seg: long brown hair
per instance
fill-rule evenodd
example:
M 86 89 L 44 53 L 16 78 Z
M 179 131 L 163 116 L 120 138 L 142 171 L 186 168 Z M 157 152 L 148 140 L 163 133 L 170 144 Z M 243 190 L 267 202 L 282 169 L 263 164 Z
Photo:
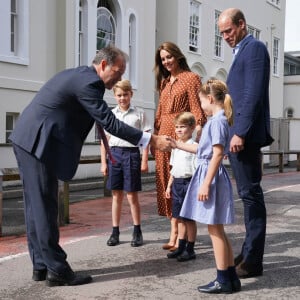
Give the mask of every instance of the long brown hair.
M 186 58 L 180 49 L 177 45 L 171 42 L 165 42 L 160 45 L 156 51 L 155 58 L 155 64 L 154 69 L 156 80 L 156 88 L 159 92 L 160 91 L 162 80 L 166 78 L 170 75 L 170 72 L 163 67 L 160 55 L 160 50 L 164 50 L 168 52 L 177 60 L 179 67 L 182 71 L 191 71 L 189 66 L 188 66 Z

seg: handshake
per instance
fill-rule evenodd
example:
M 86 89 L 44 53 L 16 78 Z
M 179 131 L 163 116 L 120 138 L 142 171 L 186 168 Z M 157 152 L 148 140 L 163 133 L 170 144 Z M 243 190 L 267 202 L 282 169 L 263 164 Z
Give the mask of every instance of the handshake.
M 172 150 L 172 149 L 177 147 L 176 144 L 176 140 L 168 136 L 162 135 L 156 135 L 152 134 L 150 139 L 151 153 L 154 154 L 154 148 L 155 148 L 161 151 L 167 152 Z

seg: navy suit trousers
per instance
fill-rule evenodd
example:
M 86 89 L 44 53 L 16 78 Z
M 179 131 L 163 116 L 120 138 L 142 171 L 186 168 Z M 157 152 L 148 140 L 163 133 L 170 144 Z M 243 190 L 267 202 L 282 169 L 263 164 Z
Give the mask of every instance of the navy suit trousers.
M 243 202 L 244 210 L 244 220 L 246 231 L 246 236 L 242 248 L 241 253 L 243 256 L 245 261 L 251 264 L 262 264 L 264 251 L 266 231 L 266 211 L 263 192 L 261 187 L 262 171 L 262 155 L 259 146 L 254 145 L 252 146 L 247 145 L 244 150 L 238 153 L 230 153 L 229 157 L 231 165 L 236 182 L 238 193 Z
M 27 232 L 28 246 L 30 255 L 33 265 L 33 270 L 47 269 L 58 274 L 62 274 L 71 269 L 66 260 L 67 255 L 59 245 L 59 231 L 57 219 L 58 217 L 58 181 L 56 175 L 44 164 L 35 157 L 21 148 L 13 144 L 15 154 L 18 164 L 24 192 L 25 220 Z

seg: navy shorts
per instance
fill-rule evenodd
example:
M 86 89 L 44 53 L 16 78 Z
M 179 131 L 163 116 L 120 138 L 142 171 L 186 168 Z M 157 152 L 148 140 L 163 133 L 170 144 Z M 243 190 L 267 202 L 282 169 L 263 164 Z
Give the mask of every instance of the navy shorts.
M 182 207 L 183 203 L 189 184 L 191 180 L 191 177 L 187 178 L 174 178 L 172 185 L 171 194 L 172 192 L 172 217 L 177 218 L 179 218 L 180 211 Z
M 127 192 L 134 192 L 141 191 L 141 159 L 140 152 L 138 147 L 111 147 L 111 152 L 116 163 L 112 164 L 109 159 L 108 164 L 108 170 L 107 189 L 114 190 L 123 190 Z

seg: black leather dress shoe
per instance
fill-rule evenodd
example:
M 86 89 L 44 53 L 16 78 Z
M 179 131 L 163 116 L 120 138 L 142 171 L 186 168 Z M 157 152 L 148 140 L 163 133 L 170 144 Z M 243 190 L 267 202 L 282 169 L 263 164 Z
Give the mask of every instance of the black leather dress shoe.
M 233 292 L 231 282 L 228 282 L 223 284 L 215 280 L 215 281 L 210 283 L 207 285 L 203 286 L 199 286 L 198 289 L 199 292 L 214 294 L 219 294 L 223 293 L 224 294 L 229 294 Z
M 70 270 L 66 273 L 62 275 L 59 275 L 50 271 L 47 272 L 46 281 L 46 285 L 50 287 L 57 286 L 68 286 L 81 285 L 89 283 L 92 281 L 92 277 L 88 275 L 79 275 L 74 272 Z
M 45 269 L 41 270 L 33 270 L 32 280 L 37 281 L 42 281 L 46 280 L 47 270 L 48 269 Z
M 236 272 L 239 278 L 246 278 L 262 276 L 263 272 L 263 268 L 262 264 L 250 264 L 244 261 L 242 261 L 236 268 Z
M 234 258 L 234 265 L 236 266 L 240 264 L 243 260 L 243 256 L 244 255 L 240 254 Z
M 233 292 L 237 292 L 241 291 L 241 283 L 239 279 L 235 279 L 237 280 L 233 280 L 231 281 L 232 289 Z
M 190 253 L 185 250 L 184 252 L 177 257 L 177 261 L 182 262 L 188 261 L 196 258 L 196 256 L 195 252 Z
M 131 242 L 131 246 L 134 247 L 138 247 L 143 245 L 143 237 L 142 232 L 137 232 L 139 233 L 133 233 L 133 237 Z
M 115 246 L 119 244 L 119 236 L 117 235 L 112 234 L 108 240 L 107 243 L 108 246 Z

